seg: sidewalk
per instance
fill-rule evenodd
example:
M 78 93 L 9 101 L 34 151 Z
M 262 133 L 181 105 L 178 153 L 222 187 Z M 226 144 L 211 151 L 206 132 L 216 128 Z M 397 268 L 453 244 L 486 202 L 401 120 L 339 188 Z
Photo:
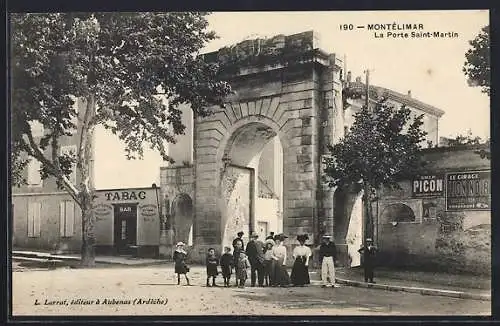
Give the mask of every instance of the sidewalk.
M 122 265 L 133 266 L 147 266 L 170 263 L 172 261 L 163 259 L 143 258 L 136 258 L 120 256 L 96 256 L 95 261 L 98 264 Z M 32 258 L 36 259 L 49 261 L 53 260 L 67 262 L 79 262 L 82 256 L 78 255 L 72 255 L 68 254 L 60 255 L 53 254 L 46 252 L 31 251 L 17 250 L 12 250 L 12 257 L 14 261 L 17 258 L 21 259 L 24 258 Z
M 415 293 L 419 293 L 423 295 L 443 296 L 468 299 L 491 301 L 491 278 L 485 277 L 457 274 L 450 274 L 426 272 L 380 269 L 375 271 L 375 278 L 376 284 L 365 283 L 362 268 L 336 268 L 336 283 L 344 285 L 391 291 L 397 291 Z M 97 264 L 112 266 L 142 267 L 158 265 L 167 265 L 172 266 L 172 260 L 144 258 L 135 258 L 115 256 L 97 256 L 95 260 Z M 22 259 L 32 259 L 47 262 L 55 261 L 61 262 L 59 266 L 66 266 L 77 263 L 80 259 L 80 255 L 55 255 L 45 252 L 14 250 L 12 254 L 12 259 L 22 263 Z M 314 270 L 310 272 L 312 286 L 321 284 L 320 271 Z M 49 265 L 58 267 L 58 263 Z
M 394 291 L 417 293 L 424 295 L 432 295 L 491 301 L 491 279 L 487 277 L 459 274 L 450 274 L 426 272 L 414 271 L 389 270 L 387 269 L 375 270 L 375 284 L 365 283 L 362 268 L 340 268 L 336 270 L 336 279 L 337 283 L 353 286 Z M 321 279 L 319 270 L 311 273 L 311 279 L 319 281 Z

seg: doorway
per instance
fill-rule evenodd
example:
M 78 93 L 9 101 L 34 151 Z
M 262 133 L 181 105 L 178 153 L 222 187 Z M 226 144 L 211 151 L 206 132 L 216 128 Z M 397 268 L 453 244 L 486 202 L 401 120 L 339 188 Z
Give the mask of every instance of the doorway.
M 131 254 L 134 252 L 137 241 L 137 203 L 129 203 L 125 204 L 114 204 L 114 244 L 117 255 L 126 255 Z
M 265 239 L 268 235 L 268 222 L 264 222 L 260 221 L 258 222 L 257 223 L 257 232 L 261 238 L 261 239 Z

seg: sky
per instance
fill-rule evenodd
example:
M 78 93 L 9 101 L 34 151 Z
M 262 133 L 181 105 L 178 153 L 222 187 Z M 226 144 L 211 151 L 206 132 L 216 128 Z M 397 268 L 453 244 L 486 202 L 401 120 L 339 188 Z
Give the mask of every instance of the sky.
M 489 137 L 490 116 L 489 97 L 478 88 L 468 86 L 462 69 L 469 43 L 489 21 L 489 11 L 421 11 L 311 12 L 233 12 L 213 13 L 208 19 L 210 28 L 220 37 L 208 44 L 202 52 L 215 51 L 222 47 L 258 37 L 272 37 L 279 34 L 287 35 L 312 30 L 319 36 L 319 48 L 345 59 L 347 70 L 352 72 L 353 80 L 357 75 L 364 79 L 363 70 L 370 69 L 370 84 L 384 87 L 405 94 L 411 89 L 412 97 L 439 108 L 445 112 L 439 123 L 439 136 L 451 137 L 471 131 L 474 136 Z M 125 157 L 124 147 L 116 137 L 98 129 L 96 136 L 96 188 L 141 187 L 150 186 L 154 182 L 159 183 L 159 167 L 163 162 L 157 152 L 146 151 L 143 160 L 128 161 Z M 360 24 L 423 24 L 423 32 L 457 32 L 459 37 L 434 39 L 422 38 L 376 38 L 373 31 L 357 28 Z M 355 30 L 340 30 L 342 24 L 352 24 Z

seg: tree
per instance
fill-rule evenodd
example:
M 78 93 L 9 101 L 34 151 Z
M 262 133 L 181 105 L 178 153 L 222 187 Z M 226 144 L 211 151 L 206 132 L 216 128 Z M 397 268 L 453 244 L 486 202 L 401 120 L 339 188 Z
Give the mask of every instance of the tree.
M 94 217 L 92 206 L 95 190 L 91 179 L 92 139 L 95 128 L 100 125 L 117 135 L 125 143 L 127 159 L 142 158 L 144 145 L 157 150 L 165 160 L 172 161 L 166 152 L 166 142 L 175 142 L 175 136 L 184 132 L 179 104 L 190 103 L 196 117 L 208 115 L 213 105 L 221 105 L 230 88 L 228 84 L 218 79 L 218 67 L 214 64 L 205 63 L 198 54 L 206 42 L 216 37 L 207 27 L 206 13 L 73 13 L 13 14 L 11 18 L 12 36 L 11 70 L 12 108 L 12 148 L 13 184 L 23 183 L 19 177 L 28 157 L 41 161 L 41 178 L 55 178 L 59 187 L 66 190 L 82 210 L 82 266 L 94 266 Z M 76 153 L 61 153 L 61 142 L 76 130 L 79 139 Z M 41 123 L 46 131 L 40 139 L 34 136 L 31 127 L 34 122 Z M 75 167 L 82 178 L 74 185 L 68 177 Z M 84 106 L 78 114 L 73 106 L 76 99 L 81 99 Z
M 396 181 L 406 179 L 419 172 L 422 167 L 422 161 L 419 155 L 419 151 L 426 132 L 420 130 L 423 114 L 412 119 L 410 109 L 403 106 L 396 110 L 384 101 L 377 102 L 372 111 L 364 107 L 355 116 L 355 120 L 351 128 L 342 140 L 337 144 L 328 146 L 332 156 L 325 159 L 325 165 L 324 174 L 330 187 L 347 187 L 354 184 L 361 185 L 364 192 L 363 198 L 365 213 L 365 237 L 373 236 L 373 224 L 371 204 L 376 198 L 376 191 L 383 186 L 392 187 L 399 187 Z
M 460 134 L 458 135 L 453 139 L 448 139 L 448 143 L 447 146 L 450 147 L 465 147 L 469 146 L 480 145 L 481 143 L 481 137 L 477 136 L 475 138 L 470 130 L 469 129 L 465 135 Z
M 482 159 L 486 159 L 491 160 L 490 141 L 489 139 L 482 141 L 481 137 L 477 136 L 475 138 L 469 129 L 466 135 L 458 135 L 453 139 L 448 139 L 447 147 L 460 147 L 464 148 L 471 147 L 483 147 L 474 151 L 474 153 L 479 154 Z
M 481 87 L 481 91 L 489 96 L 490 92 L 490 73 L 491 69 L 490 64 L 490 37 L 489 26 L 485 26 L 473 41 L 469 41 L 471 48 L 465 53 L 466 61 L 463 67 L 463 71 L 467 77 L 469 85 L 476 87 Z

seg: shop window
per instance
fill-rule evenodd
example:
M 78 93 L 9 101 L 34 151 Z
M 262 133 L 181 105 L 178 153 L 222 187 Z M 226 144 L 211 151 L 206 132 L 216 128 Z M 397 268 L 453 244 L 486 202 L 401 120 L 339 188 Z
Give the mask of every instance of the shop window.
M 76 157 L 76 145 L 68 145 L 66 146 L 61 146 L 60 152 L 61 154 L 59 155 L 67 155 L 71 156 Z M 76 184 L 76 164 L 73 164 L 72 168 L 72 172 L 69 179 L 72 184 Z
M 28 222 L 27 229 L 28 237 L 39 237 L 40 235 L 41 213 L 41 203 L 39 202 L 28 202 Z
M 72 237 L 74 234 L 75 212 L 74 214 L 75 208 L 73 201 L 61 201 L 60 204 L 60 237 Z
M 33 158 L 32 158 L 28 164 L 28 175 L 27 182 L 29 187 L 40 187 L 44 184 L 43 183 L 40 172 L 42 165 L 39 161 Z
M 397 203 L 386 206 L 382 213 L 381 217 L 382 221 L 391 222 L 416 222 L 415 212 L 408 206 L 401 203 Z

